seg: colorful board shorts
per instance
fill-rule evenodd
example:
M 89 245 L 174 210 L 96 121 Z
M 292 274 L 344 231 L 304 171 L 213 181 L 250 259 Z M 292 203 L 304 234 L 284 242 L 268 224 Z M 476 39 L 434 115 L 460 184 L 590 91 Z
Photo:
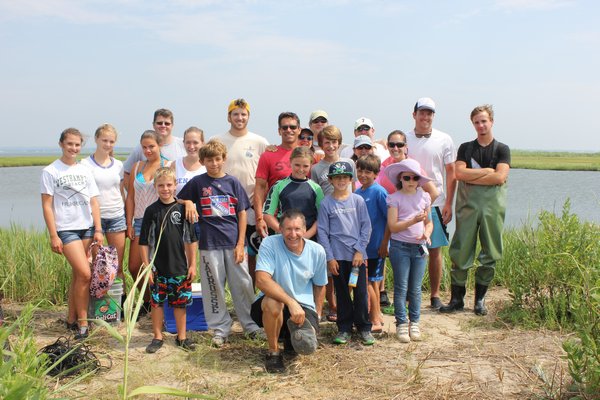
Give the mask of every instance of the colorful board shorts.
M 186 275 L 171 277 L 156 275 L 154 277 L 154 283 L 151 287 L 151 307 L 162 307 L 164 302 L 168 301 L 169 306 L 173 308 L 184 308 L 193 303 L 191 287 L 191 281 L 187 279 Z

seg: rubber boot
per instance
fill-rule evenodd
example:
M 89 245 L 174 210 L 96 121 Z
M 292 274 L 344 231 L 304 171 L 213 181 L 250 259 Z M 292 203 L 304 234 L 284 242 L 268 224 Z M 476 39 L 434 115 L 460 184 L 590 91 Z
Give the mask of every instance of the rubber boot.
M 438 310 L 442 313 L 452 313 L 456 311 L 462 311 L 464 308 L 464 298 L 466 291 L 466 287 L 462 286 L 452 285 L 451 288 L 451 299 L 448 305 L 442 307 Z
M 478 284 L 476 284 L 475 289 L 475 302 L 474 311 L 476 315 L 482 316 L 487 315 L 488 311 L 485 305 L 485 296 L 489 286 Z

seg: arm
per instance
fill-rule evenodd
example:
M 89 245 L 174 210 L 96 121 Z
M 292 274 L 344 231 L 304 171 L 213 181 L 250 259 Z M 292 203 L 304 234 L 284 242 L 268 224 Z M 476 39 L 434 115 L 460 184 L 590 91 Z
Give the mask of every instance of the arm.
M 198 215 L 197 209 L 195 204 L 190 200 L 177 199 L 178 204 L 183 204 L 185 207 L 185 217 L 187 221 L 193 224 L 194 223 L 198 221 L 199 213 Z
M 388 248 L 389 242 L 391 235 L 391 233 L 388 225 L 386 224 L 384 235 L 383 239 L 380 245 L 378 252 L 379 257 L 384 258 L 388 256 Z
M 306 239 L 310 239 L 311 238 L 317 234 L 317 221 L 315 221 L 312 225 L 305 233 L 303 237 Z
M 433 229 L 433 223 L 429 217 L 429 213 L 431 212 L 431 208 L 429 207 L 426 212 L 427 212 L 427 217 L 425 221 L 424 222 L 424 230 L 423 235 L 419 238 L 417 239 L 425 241 L 427 244 L 431 244 L 431 239 L 430 239 Z
M 54 214 L 53 209 L 53 196 L 48 194 L 41 194 L 43 216 L 49 233 L 51 246 L 52 251 L 58 254 L 63 254 L 63 244 L 57 233 Z
M 462 161 L 457 161 L 456 166 L 456 173 L 457 179 L 469 184 L 486 185 L 492 186 L 495 185 L 501 185 L 505 183 L 510 169 L 509 163 L 498 163 L 496 169 L 488 168 L 475 169 L 467 167 L 466 163 Z
M 275 216 L 280 205 L 279 196 L 280 186 L 276 184 L 269 190 L 263 205 L 261 209 L 265 223 L 266 225 L 277 233 L 280 233 L 280 228 L 278 219 Z
M 196 241 L 191 243 L 185 243 L 185 252 L 188 265 L 188 270 L 187 279 L 193 282 L 196 276 L 196 261 L 197 245 Z
M 267 226 L 271 229 L 276 233 L 280 233 L 280 229 L 279 222 L 276 217 L 270 214 L 266 213 L 263 214 L 263 215 L 265 226 Z
M 442 211 L 442 222 L 447 225 L 452 219 L 452 207 L 453 205 L 456 187 L 455 163 L 450 163 L 445 165 L 446 173 L 446 197 L 444 205 Z
M 91 205 L 93 221 L 95 229 L 93 240 L 101 245 L 104 241 L 104 237 L 103 235 L 101 221 L 99 205 L 98 200 L 96 195 L 90 199 L 90 205 Z
M 254 196 L 253 200 L 254 204 L 254 208 L 256 216 L 256 229 L 262 237 L 267 237 L 267 227 L 268 223 L 263 219 L 263 208 L 265 197 L 267 193 L 268 189 L 268 184 L 267 180 L 262 178 L 256 177 Z
M 245 254 L 245 248 L 244 250 L 247 219 L 246 210 L 242 210 L 237 212 L 238 224 L 238 234 L 237 243 L 234 249 L 234 259 L 236 264 L 239 264 L 243 262 Z
M 288 295 L 278 283 L 274 281 L 272 277 L 268 272 L 257 270 L 255 273 L 256 287 L 263 292 L 265 296 L 271 298 L 284 304 L 287 306 L 290 313 L 290 319 L 299 325 L 304 324 L 305 315 L 304 311 L 300 305 L 295 299 Z
M 429 194 L 431 198 L 432 204 L 439 195 L 439 193 L 433 181 L 429 181 L 423 185 L 422 186 L 423 190 Z
M 127 182 L 127 195 L 125 205 L 125 210 L 127 229 L 127 236 L 130 240 L 134 240 L 135 236 L 133 226 L 133 218 L 135 206 L 135 190 L 133 182 L 135 178 L 126 180 L 123 181 Z M 138 164 L 137 162 L 134 169 L 137 170 Z

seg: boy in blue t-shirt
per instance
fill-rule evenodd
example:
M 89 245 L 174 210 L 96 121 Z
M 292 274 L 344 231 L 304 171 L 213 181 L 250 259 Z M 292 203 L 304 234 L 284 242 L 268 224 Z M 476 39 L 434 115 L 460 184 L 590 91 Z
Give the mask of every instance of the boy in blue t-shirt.
M 353 324 L 358 329 L 363 345 L 372 345 L 375 341 L 371 333 L 372 325 L 368 316 L 368 308 L 367 285 L 365 261 L 366 255 L 366 249 L 371 233 L 371 224 L 366 204 L 362 197 L 348 191 L 348 185 L 352 182 L 353 170 L 352 162 L 338 161 L 330 165 L 328 176 L 334 189 L 333 193 L 325 197 L 321 204 L 318 217 L 318 242 L 325 248 L 328 270 L 332 274 L 336 292 L 338 334 L 334 340 L 334 344 L 345 344 L 350 340 Z M 353 285 L 350 280 L 352 274 L 356 279 Z M 353 299 L 349 293 L 352 286 Z
M 356 194 L 362 197 L 367 205 L 372 230 L 367 250 L 367 264 L 369 285 L 368 290 L 370 309 L 370 319 L 373 325 L 372 333 L 382 333 L 384 323 L 382 317 L 379 298 L 379 294 L 384 285 L 384 276 L 385 260 L 388 252 L 389 232 L 387 228 L 387 190 L 375 181 L 379 173 L 381 162 L 377 156 L 370 154 L 359 158 L 356 163 L 358 181 L 363 185 L 356 190 Z
M 250 306 L 254 298 L 254 290 L 245 255 L 246 210 L 251 206 L 246 193 L 238 179 L 224 172 L 227 149 L 224 144 L 217 139 L 212 139 L 200 149 L 200 160 L 208 171 L 191 179 L 178 194 L 180 200 L 184 200 L 188 220 L 198 220 L 200 235 L 199 239 L 201 284 L 203 296 L 203 306 L 207 324 L 214 333 L 211 344 L 220 348 L 228 339 L 233 321 L 227 309 L 225 294 L 225 283 L 228 282 L 237 317 L 245 332 L 252 338 L 264 338 L 264 332 L 250 317 Z
M 176 187 L 176 179 L 174 171 L 168 168 L 159 168 L 154 175 L 154 186 L 160 198 L 146 209 L 143 218 L 139 240 L 141 258 L 144 265 L 148 265 L 153 257 L 153 271 L 149 279 L 151 294 L 153 341 L 146 347 L 146 352 L 154 353 L 162 347 L 163 343 L 162 327 L 164 320 L 163 304 L 166 300 L 173 309 L 177 332 L 176 345 L 186 350 L 194 350 L 196 344 L 186 338 L 186 307 L 192 303 L 191 283 L 196 276 L 196 248 L 197 236 L 193 225 L 184 219 L 184 207 L 176 201 L 174 196 Z

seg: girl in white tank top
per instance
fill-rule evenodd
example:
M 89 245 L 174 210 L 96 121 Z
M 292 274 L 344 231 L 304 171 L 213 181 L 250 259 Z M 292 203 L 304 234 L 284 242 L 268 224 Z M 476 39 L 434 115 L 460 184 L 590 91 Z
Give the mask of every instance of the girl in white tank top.
M 196 127 L 189 127 L 184 133 L 183 141 L 187 154 L 185 157 L 177 159 L 172 167 L 175 171 L 177 185 L 176 190 L 176 194 L 182 189 L 185 184 L 195 176 L 199 175 L 206 172 L 206 168 L 201 163 L 199 159 L 199 150 L 204 144 L 204 134 L 202 130 Z

